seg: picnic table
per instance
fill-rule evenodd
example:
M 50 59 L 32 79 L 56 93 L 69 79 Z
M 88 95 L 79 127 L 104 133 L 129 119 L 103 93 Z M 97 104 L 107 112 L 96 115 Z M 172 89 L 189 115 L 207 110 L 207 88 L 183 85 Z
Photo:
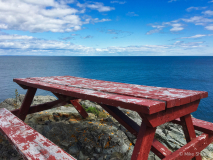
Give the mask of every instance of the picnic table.
M 192 118 L 190 114 L 197 110 L 200 100 L 200 99 L 208 97 L 208 92 L 169 88 L 146 86 L 98 80 L 68 76 L 55 76 L 51 77 L 16 78 L 13 81 L 20 85 L 23 89 L 27 89 L 27 93 L 20 108 L 10 112 L 24 121 L 27 115 L 33 113 L 59 106 L 68 103 L 66 102 L 71 102 L 84 119 L 88 116 L 88 115 L 79 102 L 79 99 L 86 99 L 97 103 L 100 105 L 112 116 L 130 132 L 137 137 L 137 138 L 131 160 L 146 160 L 150 151 L 154 152 L 158 157 L 165 160 L 178 159 L 192 159 L 200 160 L 202 159 L 199 153 L 213 141 L 213 123 L 208 122 Z M 162 144 L 158 140 L 154 138 L 156 127 L 166 123 L 171 122 L 182 125 L 187 144 L 176 151 L 172 152 Z M 31 106 L 32 101 L 37 89 L 41 89 L 52 92 L 58 99 L 56 101 L 34 106 Z M 142 119 L 141 127 L 120 110 L 119 107 L 137 112 Z M 195 129 L 204 133 L 197 137 L 196 138 Z

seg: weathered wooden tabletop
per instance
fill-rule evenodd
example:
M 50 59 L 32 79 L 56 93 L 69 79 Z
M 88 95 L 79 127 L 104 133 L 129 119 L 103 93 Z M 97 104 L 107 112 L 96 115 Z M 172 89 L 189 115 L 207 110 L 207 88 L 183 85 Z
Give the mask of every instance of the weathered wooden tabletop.
M 52 77 L 38 77 L 24 78 L 14 79 L 14 83 L 15 82 L 23 86 L 32 87 L 41 89 L 61 94 L 78 98 L 91 100 L 96 102 L 114 106 L 119 106 L 128 109 L 133 110 L 147 114 L 151 114 L 170 108 L 186 104 L 206 97 L 208 96 L 208 93 L 203 91 L 198 91 L 188 90 L 169 88 L 157 87 L 138 85 L 121 83 L 90 79 L 70 76 L 54 76 Z

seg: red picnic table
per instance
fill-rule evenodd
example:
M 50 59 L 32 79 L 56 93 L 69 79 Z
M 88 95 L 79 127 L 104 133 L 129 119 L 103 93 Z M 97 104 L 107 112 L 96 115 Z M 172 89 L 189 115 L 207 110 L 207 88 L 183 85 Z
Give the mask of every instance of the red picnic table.
M 82 107 L 78 101 L 80 99 L 84 99 L 96 102 L 100 105 L 112 116 L 130 132 L 137 137 L 137 139 L 132 156 L 131 160 L 146 160 L 150 151 L 154 152 L 158 157 L 165 160 L 178 159 L 192 159 L 200 160 L 202 159 L 199 153 L 213 141 L 213 123 L 208 122 L 196 119 L 191 117 L 190 113 L 196 111 L 200 101 L 200 99 L 207 97 L 209 93 L 202 91 L 197 91 L 178 89 L 146 86 L 113 82 L 98 80 L 67 76 L 54 76 L 52 77 L 38 77 L 14 79 L 14 81 L 23 88 L 28 90 L 20 109 L 13 110 L 12 113 L 24 121 L 26 115 L 48 109 L 71 102 L 81 115 L 85 118 L 88 116 L 86 112 Z M 182 125 L 187 144 L 182 147 L 173 153 L 156 139 L 154 138 L 156 127 L 167 122 L 172 122 Z M 58 100 L 35 106 L 30 106 L 37 89 L 42 89 L 52 92 L 58 99 Z M 142 120 L 141 126 L 137 125 L 134 121 L 124 114 L 118 107 L 119 107 L 135 111 L 141 116 Z M 196 138 L 195 129 L 204 132 Z

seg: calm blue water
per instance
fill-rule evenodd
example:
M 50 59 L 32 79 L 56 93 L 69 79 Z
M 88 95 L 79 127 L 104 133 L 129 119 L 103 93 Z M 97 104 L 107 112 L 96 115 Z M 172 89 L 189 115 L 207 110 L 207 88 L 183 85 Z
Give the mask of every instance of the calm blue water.
M 13 56 L 9 57 L 5 56 L 0 56 L 0 102 L 7 98 L 15 97 L 15 89 L 18 89 L 19 94 L 24 94 L 27 92 L 14 83 L 13 78 L 39 77 L 42 76 L 57 76 L 68 75 L 110 81 L 144 85 L 185 89 L 205 91 L 208 91 L 210 97 L 202 99 L 197 111 L 192 115 L 198 118 L 213 122 L 213 57 L 33 57 L 29 56 L 27 57 Z M 49 92 L 38 90 L 37 95 L 45 95 L 50 94 Z

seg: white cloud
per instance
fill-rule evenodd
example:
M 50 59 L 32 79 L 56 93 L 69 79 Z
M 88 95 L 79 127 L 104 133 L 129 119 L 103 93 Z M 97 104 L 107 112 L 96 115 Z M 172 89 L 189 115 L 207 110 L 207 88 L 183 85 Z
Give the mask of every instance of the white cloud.
M 213 24 L 209 25 L 205 27 L 207 30 L 213 30 Z
M 98 10 L 100 12 L 104 12 L 114 10 L 114 8 L 112 7 L 107 6 L 103 6 L 103 4 L 98 2 L 95 2 L 95 4 L 89 4 L 87 7 L 91 9 Z
M 23 2 L 25 2 L 29 4 L 39 5 L 46 6 L 54 6 L 55 4 L 54 0 L 48 0 L 42 1 L 36 0 L 38 1 L 32 0 L 23 0 Z
M 43 16 L 50 17 L 63 17 L 67 15 L 72 15 L 78 12 L 78 10 L 71 8 L 53 8 L 55 9 L 47 10 L 43 10 L 40 12 Z
M 93 38 L 94 37 L 90 35 L 86 35 L 88 36 L 83 37 L 83 39 Z
M 13 39 L 5 41 L 0 41 L 0 48 L 3 49 L 12 49 L 27 50 L 30 52 L 34 51 L 47 50 L 53 50 L 51 51 L 60 50 L 66 50 L 78 52 L 88 52 L 94 50 L 93 48 L 80 45 L 76 45 L 72 43 L 68 42 L 58 41 L 48 40 L 34 39 L 32 40 L 28 39 L 24 39 L 17 41 Z
M 213 0 L 211 1 L 207 2 L 209 3 L 213 3 Z
M 140 16 L 134 12 L 129 12 L 125 15 L 130 16 L 132 17 L 133 16 Z
M 146 35 L 150 35 L 154 33 L 158 33 L 166 26 L 164 25 L 155 25 L 151 24 L 151 25 L 153 28 L 157 28 L 152 30 L 151 30 L 146 33 Z
M 150 35 L 154 33 L 158 33 L 163 29 L 161 28 L 157 29 L 159 28 L 155 29 L 154 29 L 147 32 L 146 35 Z
M 177 1 L 178 0 L 171 0 L 167 2 L 169 2 L 169 3 Z
M 151 25 L 153 28 L 157 28 L 152 30 L 151 30 L 146 33 L 148 35 L 155 33 L 159 33 L 163 28 L 170 26 L 171 26 L 173 27 L 169 30 L 172 32 L 175 32 L 180 31 L 184 29 L 182 24 L 178 23 L 176 22 L 178 21 L 172 21 L 170 22 L 163 22 L 162 25 L 155 25 L 151 24 Z
M 0 29 L 8 29 L 8 25 L 4 24 L 0 24 Z
M 98 31 L 103 33 L 110 34 L 116 34 L 116 37 L 112 37 L 112 39 L 124 38 L 125 37 L 130 36 L 134 33 L 132 32 L 127 31 L 112 29 L 101 28 L 97 29 Z
M 170 31 L 174 31 L 177 32 L 175 31 L 180 31 L 184 29 L 182 26 L 182 24 L 176 23 L 175 24 L 171 24 L 172 27 L 174 27 L 170 29 Z
M 89 8 L 94 10 L 98 10 L 100 12 L 107 12 L 108 11 L 115 10 L 115 8 L 113 7 L 108 6 L 104 6 L 104 4 L 100 2 L 91 2 L 93 3 L 89 2 L 87 2 L 83 4 L 79 3 L 77 3 L 77 6 L 81 8 L 85 11 L 86 8 Z
M 183 48 L 188 48 L 192 49 L 195 48 L 206 47 L 206 45 L 201 45 L 205 42 L 191 42 L 185 43 L 182 41 L 177 41 L 172 45 L 175 45 L 172 47 L 176 47 L 175 46 L 178 47 L 177 46 Z
M 10 55 L 14 54 L 19 55 L 77 55 L 129 55 L 127 54 L 136 55 L 170 55 L 179 54 L 180 51 L 184 56 L 184 54 L 188 55 L 191 53 L 193 56 L 197 50 L 192 50 L 194 49 L 205 48 L 204 42 L 190 42 L 186 43 L 182 41 L 177 41 L 173 44 L 169 45 L 141 45 L 123 46 L 125 47 L 117 46 L 112 46 L 105 48 L 99 48 L 87 47 L 82 45 L 78 45 L 65 41 L 59 41 L 39 39 L 30 36 L 20 35 L 0 35 L 0 55 L 10 54 Z M 83 38 L 93 38 L 89 35 Z M 69 39 L 71 37 L 64 37 Z M 187 49 L 186 53 L 183 51 Z
M 211 16 L 213 15 L 213 11 L 209 10 L 205 10 L 207 11 L 203 11 L 202 14 L 205 14 L 200 16 L 195 16 L 187 18 L 179 18 L 179 19 L 168 22 L 163 22 L 160 24 L 155 25 L 151 24 L 152 28 L 155 28 L 145 33 L 148 35 L 155 33 L 159 33 L 164 28 L 172 26 L 173 27 L 169 30 L 172 32 L 176 31 L 175 32 L 179 31 L 184 30 L 184 27 L 182 26 L 186 25 L 182 23 L 186 22 L 184 23 L 192 23 L 196 25 L 201 25 L 205 27 L 205 29 L 209 30 L 213 30 L 212 27 L 213 24 L 211 24 L 213 21 L 213 19 L 207 16 Z M 186 9 L 187 11 L 198 10 L 204 9 L 208 7 L 190 7 Z M 149 23 L 148 25 L 150 25 Z
M 203 14 L 212 16 L 213 15 L 213 11 L 209 10 L 202 12 Z
M 90 20 L 95 23 L 108 21 L 111 21 L 111 19 L 102 19 L 100 20 L 97 18 Z
M 195 23 L 195 25 L 204 25 L 206 23 L 213 22 L 213 19 L 206 18 L 202 16 L 195 16 L 193 17 L 192 17 L 188 19 L 181 19 L 185 22 L 186 22 L 190 23 L 188 22 Z
M 110 1 L 110 3 L 113 3 L 124 4 L 127 2 L 125 1 Z
M 6 35 L 0 35 L 0 41 L 3 40 L 26 40 L 33 39 L 33 37 L 32 36 L 28 36 L 24 35 L 25 36 L 15 35 L 8 35 L 4 34 Z
M 157 52 L 157 50 L 160 54 L 160 52 L 164 52 L 164 49 L 167 49 L 171 46 L 161 45 L 143 45 L 139 46 L 131 46 L 123 47 L 113 46 L 101 49 L 97 48 L 96 50 L 101 52 L 116 53 L 122 53 L 129 52 L 127 53 L 138 52 Z
M 101 22 L 110 21 L 110 19 L 100 19 L 90 17 L 85 20 L 81 18 L 78 14 L 82 14 L 80 11 L 67 5 L 67 3 L 73 3 L 75 0 L 61 0 L 57 1 L 51 0 L 40 1 L 28 0 L 8 0 L 6 1 L 0 0 L 0 29 L 14 30 L 18 30 L 34 32 L 49 32 L 47 31 L 56 32 L 70 32 L 80 30 L 84 24 Z M 100 11 L 109 11 L 111 8 L 103 5 L 103 3 L 93 3 L 95 4 L 89 7 L 96 9 Z
M 200 34 L 198 34 L 193 36 L 187 37 L 181 37 L 181 39 L 185 39 L 194 38 L 198 38 L 207 36 L 209 35 Z
M 186 9 L 187 12 L 191 12 L 193 10 L 202 10 L 208 8 L 206 7 L 190 7 Z

